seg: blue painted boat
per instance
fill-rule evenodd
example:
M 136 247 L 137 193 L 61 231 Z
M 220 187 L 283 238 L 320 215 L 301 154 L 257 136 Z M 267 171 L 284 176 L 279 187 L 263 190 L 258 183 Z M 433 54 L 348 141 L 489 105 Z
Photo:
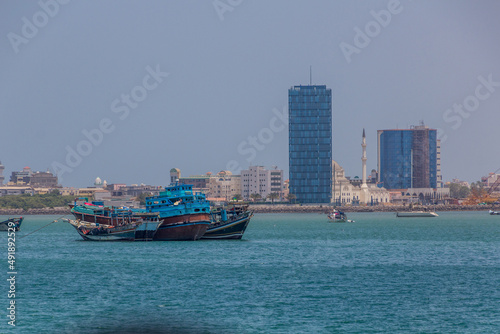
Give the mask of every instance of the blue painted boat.
M 210 224 L 210 204 L 203 193 L 194 193 L 192 189 L 192 185 L 174 185 L 165 188 L 159 195 L 146 198 L 146 212 L 158 214 L 159 218 L 162 222 L 155 236 L 154 240 L 198 240 L 204 235 Z

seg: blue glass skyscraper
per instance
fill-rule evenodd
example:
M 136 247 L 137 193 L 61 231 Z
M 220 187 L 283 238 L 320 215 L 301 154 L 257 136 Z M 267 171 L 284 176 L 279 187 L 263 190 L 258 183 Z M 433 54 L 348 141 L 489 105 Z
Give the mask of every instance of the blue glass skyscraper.
M 410 129 L 382 130 L 377 130 L 378 140 L 378 158 L 379 180 L 386 189 L 430 188 L 437 188 L 437 130 L 421 125 Z
M 295 86 L 289 90 L 289 191 L 296 196 L 297 201 L 301 203 L 330 203 L 332 194 L 332 94 L 331 89 L 327 89 L 325 85 L 310 85 L 308 86 Z

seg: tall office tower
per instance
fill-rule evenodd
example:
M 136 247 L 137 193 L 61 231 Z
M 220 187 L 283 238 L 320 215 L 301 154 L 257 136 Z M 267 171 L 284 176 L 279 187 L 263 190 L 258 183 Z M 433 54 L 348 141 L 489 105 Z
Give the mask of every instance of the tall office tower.
M 331 203 L 332 175 L 332 94 L 331 89 L 327 89 L 325 85 L 310 85 L 308 86 L 295 86 L 289 89 L 289 193 L 295 195 L 298 203 Z
M 378 158 L 379 180 L 386 189 L 430 188 L 437 188 L 437 130 L 429 128 L 423 124 L 409 129 L 377 130 L 378 142 Z

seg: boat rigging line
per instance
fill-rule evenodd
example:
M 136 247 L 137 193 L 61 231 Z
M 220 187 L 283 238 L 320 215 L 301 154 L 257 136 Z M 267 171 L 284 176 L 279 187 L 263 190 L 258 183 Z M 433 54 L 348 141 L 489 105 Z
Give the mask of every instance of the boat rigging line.
M 45 225 L 38 229 L 31 232 L 20 237 L 18 238 L 21 239 L 30 235 L 34 233 L 39 231 L 44 228 L 47 227 L 52 224 L 58 222 L 58 220 L 68 215 L 69 214 L 66 214 L 59 217 L 53 221 Z

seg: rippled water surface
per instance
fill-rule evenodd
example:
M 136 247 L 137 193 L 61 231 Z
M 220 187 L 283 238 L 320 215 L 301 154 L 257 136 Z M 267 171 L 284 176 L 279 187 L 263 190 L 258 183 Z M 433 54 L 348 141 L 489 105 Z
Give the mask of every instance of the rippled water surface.
M 55 223 L 26 237 L 21 237 L 51 222 L 57 216 L 27 216 L 17 237 L 16 328 L 7 325 L 7 237 L 5 231 L 0 236 L 3 249 L 1 294 L 3 302 L 0 332 L 37 333 L 341 333 L 461 333 L 500 333 L 500 216 L 491 216 L 484 212 L 442 212 L 438 218 L 396 218 L 393 213 L 350 213 L 355 223 L 330 223 L 322 214 L 255 214 L 242 240 L 213 240 L 190 242 L 90 242 L 81 240 L 73 227 L 64 223 Z

